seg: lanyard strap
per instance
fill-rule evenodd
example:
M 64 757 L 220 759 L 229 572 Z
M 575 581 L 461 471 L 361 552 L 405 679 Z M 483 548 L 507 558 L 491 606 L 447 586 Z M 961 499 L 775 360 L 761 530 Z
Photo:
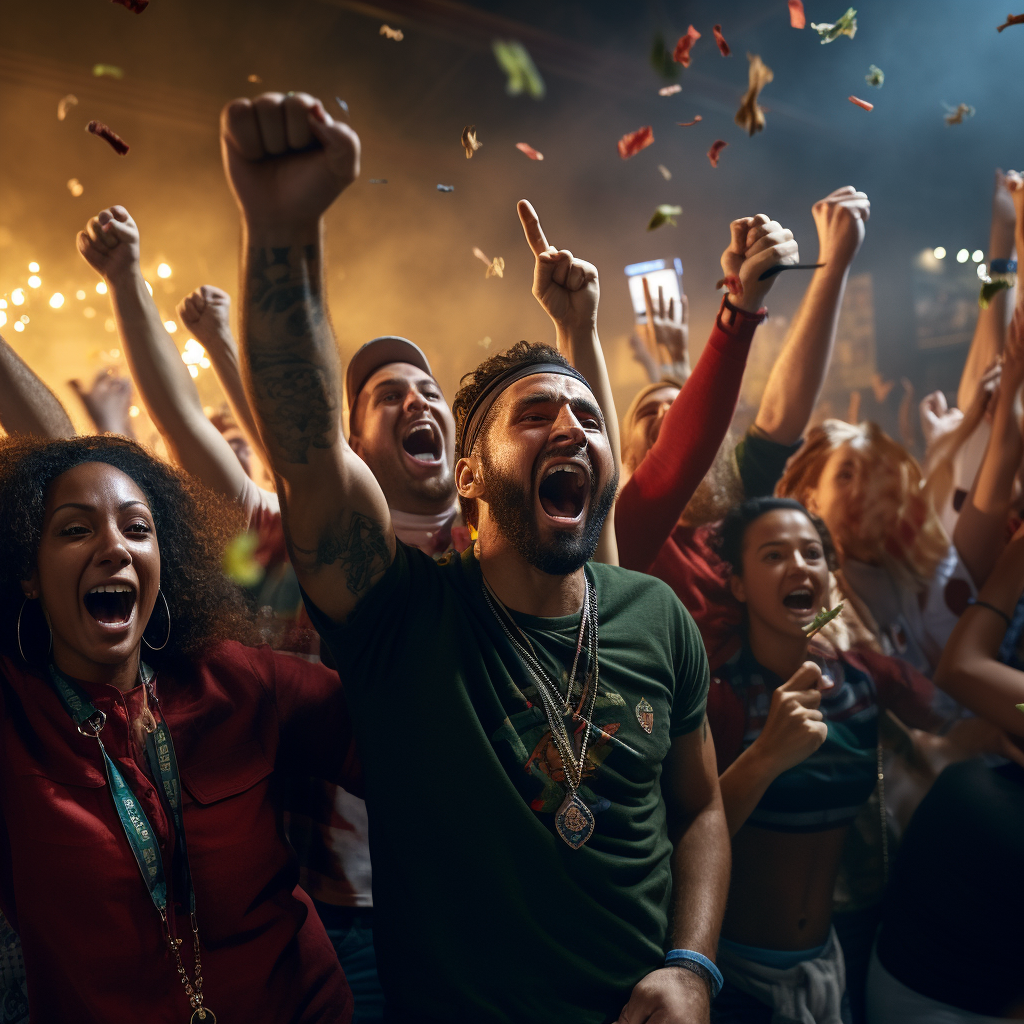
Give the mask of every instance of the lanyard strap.
M 142 806 L 107 751 L 100 737 L 107 716 L 92 705 L 85 693 L 51 663 L 49 673 L 55 692 L 82 735 L 95 738 L 102 754 L 115 808 L 150 896 L 161 918 L 167 923 L 167 883 L 161 853 L 155 832 Z M 182 814 L 180 778 L 170 733 L 161 714 L 154 731 L 146 737 L 146 754 L 153 776 L 160 781 L 164 800 L 175 825 L 175 846 L 173 863 L 178 892 L 188 892 L 189 913 L 195 912 L 195 896 L 190 875 Z M 146 687 L 152 678 L 152 671 L 140 662 L 140 674 Z

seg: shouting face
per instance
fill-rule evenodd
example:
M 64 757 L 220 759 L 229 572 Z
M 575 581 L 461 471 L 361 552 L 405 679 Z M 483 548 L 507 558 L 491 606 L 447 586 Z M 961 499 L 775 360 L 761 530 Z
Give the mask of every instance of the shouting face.
M 632 472 L 640 464 L 659 436 L 664 419 L 672 403 L 679 394 L 679 388 L 669 383 L 650 391 L 643 399 L 634 411 L 629 423 L 624 424 L 626 432 L 623 438 L 623 463 Z

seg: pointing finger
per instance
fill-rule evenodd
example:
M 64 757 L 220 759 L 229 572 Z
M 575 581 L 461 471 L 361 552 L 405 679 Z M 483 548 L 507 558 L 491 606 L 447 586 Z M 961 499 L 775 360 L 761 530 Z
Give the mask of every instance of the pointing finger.
M 550 248 L 548 241 L 540 223 L 539 218 L 531 203 L 527 200 L 520 200 L 517 205 L 517 209 L 527 241 L 535 255 L 539 255 Z

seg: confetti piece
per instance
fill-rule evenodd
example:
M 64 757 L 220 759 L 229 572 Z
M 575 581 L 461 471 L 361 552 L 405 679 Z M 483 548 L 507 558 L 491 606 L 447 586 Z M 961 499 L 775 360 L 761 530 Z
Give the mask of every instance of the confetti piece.
M 812 637 L 819 631 L 829 622 L 838 617 L 844 608 L 844 603 L 840 602 L 839 604 L 830 610 L 823 607 L 820 613 L 815 616 L 811 623 L 802 627 L 808 639 Z
M 101 77 L 106 76 L 121 80 L 124 76 L 124 71 L 120 67 L 106 64 L 95 64 L 92 69 L 92 74 L 96 77 Z
M 668 168 L 661 164 L 657 165 L 659 171 L 665 180 L 671 180 L 672 175 Z
M 761 90 L 774 79 L 773 71 L 760 59 L 759 55 L 747 53 L 750 64 L 748 74 L 749 87 L 734 118 L 735 122 L 746 130 L 750 136 L 763 129 L 766 123 L 764 113 L 757 101 Z
M 532 160 L 541 161 L 544 159 L 543 154 L 524 142 L 516 143 L 516 148 L 522 152 Z
M 798 29 L 804 29 L 806 24 L 806 18 L 802 0 L 788 0 L 791 27 Z
M 965 103 L 960 103 L 957 108 L 946 107 L 949 112 L 945 116 L 945 121 L 947 125 L 962 124 L 965 117 L 973 117 L 975 113 L 975 108 Z
M 875 65 L 869 65 L 869 73 L 865 77 L 865 81 L 870 85 L 874 87 L 881 88 L 884 83 L 885 76 L 883 71 Z
M 72 178 L 67 181 L 66 185 L 72 196 L 77 198 L 84 193 L 84 187 L 77 178 Z
M 386 24 L 382 24 L 378 33 L 382 36 L 385 36 L 389 39 L 396 41 L 402 41 L 404 38 L 404 33 L 399 29 L 394 29 Z
M 486 336 L 477 342 L 478 345 L 484 349 L 488 349 L 492 343 L 490 336 Z
M 718 281 L 715 286 L 716 290 L 725 287 L 729 293 L 738 297 L 742 297 L 743 293 L 743 286 L 738 276 L 734 275 L 728 275 Z
M 533 98 L 538 100 L 543 98 L 546 90 L 545 83 L 525 47 L 520 42 L 495 40 L 492 45 L 496 60 L 507 76 L 506 93 L 510 95 L 519 95 L 525 92 Z
M 464 127 L 461 138 L 461 143 L 465 150 L 467 159 L 472 158 L 474 152 L 482 147 L 482 143 L 478 141 L 476 133 L 475 125 Z
M 265 569 L 254 557 L 259 544 L 259 535 L 253 531 L 241 534 L 231 539 L 225 547 L 222 559 L 222 570 L 225 576 L 242 587 L 253 587 L 261 582 L 265 574 Z
M 149 4 L 149 0 L 112 0 L 113 3 L 119 4 L 136 14 L 141 14 Z
M 336 102 L 344 113 L 349 114 L 349 107 L 346 101 L 343 100 L 336 96 L 335 98 Z
M 853 39 L 857 30 L 856 11 L 851 6 L 836 23 L 811 24 L 811 29 L 818 32 L 823 46 L 837 39 L 842 35 L 846 35 Z
M 825 267 L 825 263 L 818 263 L 814 264 L 777 264 L 759 275 L 758 281 L 767 280 L 784 271 L 792 270 L 815 269 Z
M 666 86 L 659 89 L 659 95 L 663 97 L 667 97 L 678 93 L 682 91 L 682 86 L 677 83 L 672 85 Z
M 662 78 L 670 81 L 678 77 L 679 69 L 673 60 L 671 51 L 668 47 L 664 35 L 660 30 L 654 33 L 650 55 L 650 64 L 654 71 Z
M 684 127 L 692 126 L 702 121 L 702 115 L 696 115 L 692 121 L 688 122 L 677 122 L 677 125 Z
M 1008 289 L 1014 285 L 1008 277 L 1001 277 L 991 278 L 982 284 L 979 295 L 979 307 L 982 309 L 987 309 L 993 297 L 1001 290 Z
M 88 123 L 86 127 L 87 131 L 98 136 L 108 142 L 115 152 L 122 156 L 126 155 L 129 151 L 129 145 L 108 126 L 101 122 L 94 120 Z
M 875 105 L 850 94 L 848 98 L 850 102 L 858 106 L 867 111 L 872 111 Z
M 686 68 L 690 67 L 692 45 L 701 37 L 701 33 L 691 24 L 688 28 L 687 33 L 678 40 L 672 55 L 672 60 Z
M 447 193 L 454 192 L 455 188 L 453 185 L 438 184 L 436 187 L 438 192 L 443 192 Z
M 728 144 L 725 140 L 716 140 L 708 152 L 707 155 L 712 167 L 717 168 L 719 159 L 721 152 Z
M 66 117 L 68 110 L 72 107 L 77 105 L 79 101 L 75 95 L 68 94 L 59 101 L 57 109 L 57 114 L 58 120 L 63 121 Z
M 492 260 L 485 255 L 482 250 L 474 246 L 472 251 L 474 256 L 484 262 L 487 267 L 485 274 L 485 279 L 494 276 L 502 279 L 505 266 L 505 260 L 501 257 L 496 257 Z
M 252 73 L 247 76 L 247 82 L 254 84 L 261 84 L 263 80 L 258 74 Z
M 654 142 L 653 130 L 652 126 L 645 126 L 622 137 L 617 144 L 619 155 L 624 159 L 631 157 Z
M 997 27 L 997 31 L 1000 33 L 1006 28 L 1018 24 L 1024 24 L 1024 14 L 1018 15 L 1008 15 L 1005 23 Z
M 378 179 L 369 179 L 368 182 L 370 184 L 387 184 L 389 179 Z
M 726 57 L 731 56 L 731 50 L 722 33 L 720 24 L 713 26 L 713 34 L 717 45 L 722 55 Z
M 647 226 L 648 231 L 654 230 L 666 224 L 673 226 L 677 226 L 677 222 L 674 218 L 682 214 L 682 207 L 664 204 L 657 207 Z

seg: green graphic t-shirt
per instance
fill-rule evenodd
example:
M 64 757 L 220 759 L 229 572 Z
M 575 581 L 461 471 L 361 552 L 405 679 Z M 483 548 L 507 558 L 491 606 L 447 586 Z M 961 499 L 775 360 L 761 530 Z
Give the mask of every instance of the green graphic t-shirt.
M 306 599 L 312 619 L 331 648 L 345 684 L 364 768 L 373 870 L 374 936 L 379 972 L 395 1020 L 520 1024 L 597 1024 L 616 1019 L 634 984 L 663 961 L 672 884 L 661 769 L 673 739 L 701 726 L 708 687 L 708 666 L 697 628 L 669 587 L 653 577 L 591 562 L 599 604 L 599 688 L 581 796 L 595 814 L 595 832 L 583 848 L 574 851 L 554 832 L 554 815 L 566 794 L 564 771 L 532 679 L 483 598 L 481 570 L 471 550 L 438 561 L 399 543 L 395 562 L 342 626 L 331 623 Z M 576 648 L 579 615 L 542 619 L 514 613 L 547 670 L 565 686 Z

